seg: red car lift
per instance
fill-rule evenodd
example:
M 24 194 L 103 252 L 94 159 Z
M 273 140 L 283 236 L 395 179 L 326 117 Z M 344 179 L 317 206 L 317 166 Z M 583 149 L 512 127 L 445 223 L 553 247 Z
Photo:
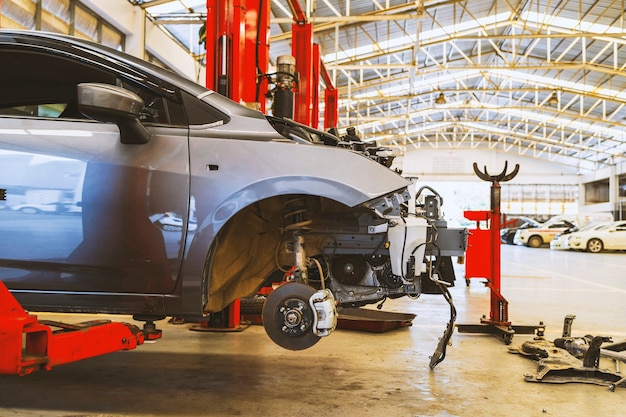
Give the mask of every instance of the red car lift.
M 324 98 L 325 102 L 324 113 L 324 129 L 336 128 L 338 125 L 338 91 L 334 86 L 331 78 L 322 60 L 320 62 L 320 73 L 325 84 L 326 84 Z
M 72 325 L 64 323 L 42 320 L 38 320 L 36 316 L 27 313 L 9 291 L 2 281 L 0 283 L 0 374 L 11 374 L 26 375 L 40 369 L 49 370 L 54 366 L 60 365 L 121 350 L 131 350 L 144 343 L 144 334 L 137 326 L 127 323 L 111 322 L 107 320 L 97 320 Z
M 313 24 L 308 21 L 305 11 L 300 4 L 299 0 L 286 0 L 293 14 L 292 35 L 292 54 L 296 60 L 296 71 L 298 75 L 298 81 L 295 95 L 294 120 L 298 122 L 319 129 L 319 108 L 320 94 L 319 89 L 320 79 L 324 79 L 325 89 L 324 129 L 337 127 L 338 119 L 338 91 L 334 86 L 321 58 L 320 45 L 313 43 Z
M 207 0 L 206 43 L 206 51 L 216 51 L 206 54 L 206 87 L 215 91 L 237 102 L 256 103 L 260 111 L 266 111 L 265 95 L 267 88 L 267 78 L 262 76 L 267 72 L 269 60 L 269 24 L 270 12 L 268 0 Z M 193 326 L 191 330 L 206 331 L 242 331 L 246 326 L 241 326 L 240 300 L 237 299 L 222 311 L 211 314 L 209 320 L 202 320 L 198 326 Z
M 475 162 L 473 166 L 475 174 L 482 180 L 491 182 L 491 210 L 479 212 L 465 212 L 468 219 L 479 221 L 487 220 L 489 224 L 489 240 L 485 239 L 485 230 L 477 230 L 477 237 L 472 240 L 471 234 L 468 241 L 470 246 L 474 243 L 474 250 L 469 249 L 467 255 L 467 266 L 477 265 L 476 270 L 482 272 L 487 279 L 486 284 L 490 291 L 490 313 L 489 318 L 483 316 L 480 324 L 456 324 L 459 333 L 476 333 L 491 334 L 503 340 L 506 345 L 510 344 L 515 333 L 524 334 L 533 334 L 536 330 L 538 336 L 542 336 L 546 327 L 541 323 L 537 326 L 513 326 L 508 317 L 508 302 L 501 293 L 500 230 L 501 226 L 500 197 L 500 183 L 513 179 L 519 171 L 519 164 L 517 164 L 512 172 L 506 174 L 508 163 L 506 161 L 503 171 L 497 175 L 488 175 L 486 167 L 482 173 Z M 474 264 L 470 257 L 480 255 L 489 257 Z M 488 243 L 488 252 L 484 247 Z

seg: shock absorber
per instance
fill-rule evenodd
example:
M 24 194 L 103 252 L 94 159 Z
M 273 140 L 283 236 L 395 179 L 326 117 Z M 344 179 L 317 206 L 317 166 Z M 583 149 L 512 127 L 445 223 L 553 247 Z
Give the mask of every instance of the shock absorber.
M 303 215 L 307 210 L 305 197 L 288 200 L 285 204 L 286 209 L 283 215 L 284 227 L 284 231 L 293 233 L 293 246 L 295 271 L 293 273 L 295 281 L 307 283 L 308 279 L 308 271 L 309 261 L 306 254 L 305 245 L 304 233 L 310 229 L 308 226 L 312 225 L 312 220 L 306 220 Z

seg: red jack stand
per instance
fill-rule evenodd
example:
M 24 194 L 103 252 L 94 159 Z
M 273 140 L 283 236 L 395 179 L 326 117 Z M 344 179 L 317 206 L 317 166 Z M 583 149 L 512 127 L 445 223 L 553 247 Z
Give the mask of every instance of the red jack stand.
M 483 316 L 480 324 L 456 324 L 459 333 L 474 333 L 491 334 L 501 339 L 506 345 L 510 344 L 515 333 L 524 334 L 532 334 L 536 331 L 538 336 L 542 336 L 546 327 L 541 323 L 537 326 L 513 326 L 508 317 L 508 302 L 501 293 L 501 284 L 500 231 L 502 220 L 500 209 L 500 183 L 513 179 L 519 171 L 518 163 L 511 173 L 506 173 L 508 164 L 506 161 L 504 169 L 500 174 L 489 176 L 485 167 L 484 172 L 479 171 L 477 164 L 473 164 L 474 171 L 480 179 L 491 182 L 491 210 L 487 212 L 465 212 L 468 219 L 475 220 L 489 220 L 489 271 L 484 271 L 487 279 L 486 285 L 490 290 L 490 318 Z M 467 262 L 470 266 L 469 256 Z
M 214 313 L 210 313 L 209 319 L 200 321 L 200 324 L 191 326 L 190 330 L 206 332 L 239 332 L 245 330 L 250 324 L 241 324 L 241 316 L 240 301 L 238 298 L 226 308 L 224 310 Z
M 76 324 L 71 324 L 42 320 L 38 320 L 36 316 L 27 313 L 9 291 L 2 281 L 0 283 L 0 374 L 9 374 L 26 375 L 40 369 L 49 370 L 54 366 L 64 364 L 121 350 L 131 350 L 144 343 L 144 335 L 138 327 L 127 323 L 118 323 L 107 320 L 97 320 Z

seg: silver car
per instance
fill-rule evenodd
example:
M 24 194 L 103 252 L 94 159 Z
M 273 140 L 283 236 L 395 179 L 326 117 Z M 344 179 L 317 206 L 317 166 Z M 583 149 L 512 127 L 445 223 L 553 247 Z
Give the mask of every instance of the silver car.
M 278 132 L 262 113 L 246 108 L 175 74 L 115 50 L 67 36 L 37 32 L 0 30 L 0 81 L 0 188 L 6 189 L 6 206 L 51 204 L 60 208 L 48 214 L 27 214 L 11 210 L 0 210 L 0 277 L 26 309 L 36 311 L 131 313 L 136 319 L 150 321 L 168 316 L 201 317 L 220 311 L 235 300 L 254 293 L 267 278 L 278 271 L 288 271 L 285 284 L 268 299 L 263 313 L 266 328 L 272 340 L 289 349 L 305 349 L 335 329 L 337 306 L 359 306 L 406 295 L 419 296 L 425 283 L 441 283 L 444 274 L 434 269 L 448 253 L 437 242 L 432 219 L 416 215 L 410 181 L 361 153 L 329 145 L 317 132 L 281 119 Z M 181 227 L 162 227 L 163 213 L 176 213 Z M 431 255 L 437 262 L 424 262 Z M 438 234 L 446 229 L 439 223 Z

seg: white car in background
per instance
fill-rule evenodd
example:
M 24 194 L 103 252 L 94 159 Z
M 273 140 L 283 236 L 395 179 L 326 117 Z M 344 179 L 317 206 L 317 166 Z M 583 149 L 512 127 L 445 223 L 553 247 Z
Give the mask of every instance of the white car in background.
M 626 250 L 626 220 L 622 220 L 606 224 L 600 227 L 586 231 L 573 234 L 569 240 L 569 245 L 571 249 L 584 250 L 594 253 L 598 253 L 604 250 Z
M 538 248 L 545 244 L 550 243 L 556 235 L 575 226 L 575 224 L 567 220 L 552 220 L 552 219 L 534 228 L 521 229 L 516 232 L 514 239 L 514 243 L 518 245 L 523 245 L 535 248 Z
M 566 230 L 561 233 L 556 235 L 554 239 L 550 243 L 550 248 L 554 250 L 567 250 L 571 249 L 569 241 L 571 237 L 577 234 L 582 233 L 600 228 L 606 225 L 606 222 L 599 223 L 595 222 L 586 225 L 581 228 L 574 227 Z

